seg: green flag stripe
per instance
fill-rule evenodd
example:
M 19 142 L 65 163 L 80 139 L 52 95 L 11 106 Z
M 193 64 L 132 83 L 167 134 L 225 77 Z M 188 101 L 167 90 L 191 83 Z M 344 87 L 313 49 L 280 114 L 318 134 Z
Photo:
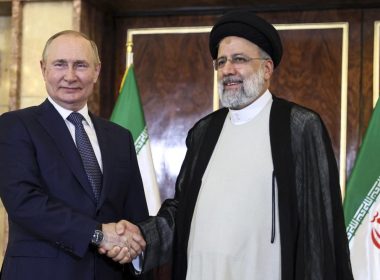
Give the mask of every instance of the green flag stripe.
M 356 219 L 354 217 L 367 197 L 371 194 L 371 190 L 378 179 L 380 175 L 380 150 L 379 146 L 380 132 L 380 111 L 379 104 L 378 102 L 373 112 L 365 135 L 361 146 L 352 172 L 347 184 L 347 189 L 344 202 L 345 221 L 347 226 L 350 224 L 351 220 Z
M 368 213 L 373 204 L 377 199 L 380 193 L 380 176 L 373 185 L 370 191 L 364 199 L 363 201 L 356 212 L 354 216 L 349 223 L 346 230 L 347 232 L 348 240 L 350 241 L 351 239 L 355 234 L 358 228 Z
M 145 127 L 145 121 L 138 89 L 135 77 L 133 65 L 131 65 L 126 72 L 120 90 L 118 98 L 111 116 L 110 120 L 130 130 L 132 134 L 135 144 L 139 136 L 143 133 Z

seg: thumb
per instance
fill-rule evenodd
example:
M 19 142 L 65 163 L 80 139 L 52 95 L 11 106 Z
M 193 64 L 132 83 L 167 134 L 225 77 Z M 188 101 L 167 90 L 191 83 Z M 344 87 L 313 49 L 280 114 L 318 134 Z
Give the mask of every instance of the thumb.
M 117 234 L 119 235 L 123 235 L 127 228 L 127 223 L 129 223 L 125 220 L 120 220 L 122 221 L 119 221 L 116 225 L 115 229 Z

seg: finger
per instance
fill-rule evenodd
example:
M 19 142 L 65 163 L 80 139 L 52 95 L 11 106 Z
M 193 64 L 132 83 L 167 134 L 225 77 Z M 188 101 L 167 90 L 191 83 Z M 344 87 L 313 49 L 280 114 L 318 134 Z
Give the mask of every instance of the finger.
M 129 253 L 124 257 L 124 258 L 119 261 L 120 264 L 131 263 L 133 259 Z
M 131 256 L 134 252 L 135 254 L 135 256 L 140 255 L 142 253 L 142 249 L 140 245 L 141 244 L 139 244 L 135 242 L 130 242 L 129 246 L 130 245 Z
M 134 250 L 133 247 L 130 247 L 129 250 L 129 254 L 131 259 L 133 259 L 137 257 L 139 255 L 138 250 Z
M 140 244 L 144 244 L 145 246 L 145 241 L 143 237 L 141 236 L 143 235 L 137 234 L 133 234 L 132 237 L 133 240 Z
M 124 258 L 120 261 L 119 262 L 120 264 L 124 264 L 132 262 L 133 258 L 132 260 L 130 257 L 126 257 Z
M 98 253 L 101 254 L 105 254 L 107 251 L 103 248 L 98 248 Z
M 120 251 L 118 255 L 112 258 L 115 262 L 119 262 L 123 260 L 125 258 L 130 258 L 130 254 L 128 249 L 127 247 L 123 247 Z
M 146 245 L 146 241 L 142 238 L 142 236 L 135 234 L 132 236 L 132 239 L 136 245 L 137 243 L 138 245 L 141 249 L 142 251 L 145 250 Z M 133 243 L 132 241 L 131 243 Z
M 113 258 L 117 256 L 120 253 L 121 249 L 119 246 L 114 246 L 111 250 L 107 251 L 107 255 L 109 258 Z

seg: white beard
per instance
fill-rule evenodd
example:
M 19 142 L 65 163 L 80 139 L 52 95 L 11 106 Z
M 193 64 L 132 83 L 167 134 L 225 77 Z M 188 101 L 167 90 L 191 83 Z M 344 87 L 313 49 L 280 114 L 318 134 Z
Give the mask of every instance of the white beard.
M 240 109 L 245 107 L 250 104 L 259 97 L 262 92 L 265 83 L 264 78 L 264 67 L 260 67 L 258 72 L 245 79 L 239 75 L 231 76 L 224 77 L 222 80 L 218 81 L 218 91 L 221 104 L 225 107 L 232 109 Z M 224 90 L 224 83 L 229 82 L 242 82 L 243 82 L 242 86 L 238 89 L 232 90 Z

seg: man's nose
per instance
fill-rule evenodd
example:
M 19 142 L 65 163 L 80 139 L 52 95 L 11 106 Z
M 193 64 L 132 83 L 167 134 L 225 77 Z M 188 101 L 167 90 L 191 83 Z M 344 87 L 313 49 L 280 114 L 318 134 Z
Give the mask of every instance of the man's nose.
M 236 68 L 235 66 L 230 59 L 228 59 L 225 64 L 223 68 L 221 69 L 222 73 L 224 76 L 232 74 L 235 74 L 236 72 Z
M 64 78 L 65 80 L 70 82 L 71 81 L 75 81 L 77 77 L 76 78 L 76 73 L 74 68 L 73 66 L 69 66 L 66 71 L 65 74 Z

